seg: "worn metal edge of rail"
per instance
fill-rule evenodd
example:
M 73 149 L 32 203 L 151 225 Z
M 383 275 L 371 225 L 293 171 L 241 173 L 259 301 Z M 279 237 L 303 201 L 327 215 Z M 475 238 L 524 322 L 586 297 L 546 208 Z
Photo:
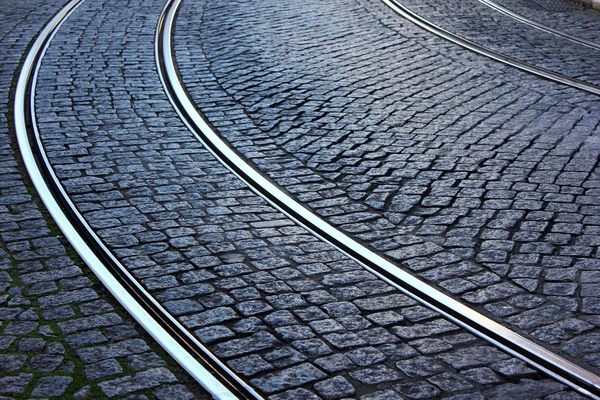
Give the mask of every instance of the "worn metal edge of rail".
M 117 300 L 154 339 L 198 382 L 217 399 L 233 399 L 250 397 L 222 378 L 224 368 L 219 366 L 220 362 L 154 299 L 110 252 L 85 221 L 69 198 L 54 172 L 45 154 L 35 117 L 35 88 L 42 59 L 53 38 L 62 24 L 85 0 L 72 0 L 58 12 L 39 34 L 28 53 L 19 75 L 15 94 L 14 113 L 15 130 L 20 151 L 28 173 L 40 197 L 54 220 L 73 247 L 92 271 Z M 209 372 L 202 363 L 207 364 L 221 375 L 219 380 Z
M 590 48 L 600 50 L 600 44 L 596 43 L 562 31 L 556 29 L 528 18 L 509 9 L 491 0 L 477 0 L 481 3 L 520 22 L 531 26 L 535 28 L 568 40 Z
M 595 85 L 532 65 L 498 52 L 491 50 L 446 30 L 422 17 L 403 5 L 397 0 L 380 0 L 395 12 L 410 21 L 422 28 L 453 43 L 479 54 L 521 70 L 543 78 L 597 95 L 600 95 L 600 86 Z
M 316 236 L 360 264 L 364 268 L 419 302 L 480 337 L 580 392 L 593 398 L 600 399 L 600 377 L 481 314 L 416 278 L 381 256 L 375 253 L 329 224 L 291 197 L 252 166 L 225 141 L 202 113 L 194 105 L 187 91 L 180 80 L 172 46 L 173 29 L 178 10 L 183 0 L 169 0 L 168 8 L 163 27 L 157 36 L 158 43 L 157 62 L 165 89 L 175 109 L 192 133 L 221 163 L 241 180 L 253 191 L 290 218 Z

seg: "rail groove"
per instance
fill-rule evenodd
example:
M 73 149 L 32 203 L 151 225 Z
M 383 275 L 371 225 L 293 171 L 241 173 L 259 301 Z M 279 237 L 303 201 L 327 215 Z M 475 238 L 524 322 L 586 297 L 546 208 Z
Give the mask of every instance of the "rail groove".
M 220 162 L 240 179 L 252 190 L 291 219 L 357 262 L 367 270 L 429 308 L 438 312 L 450 320 L 504 350 L 584 394 L 593 398 L 600 399 L 600 377 L 589 371 L 569 361 L 483 315 L 423 282 L 361 244 L 325 221 L 294 199 L 252 166 L 218 134 L 216 130 L 194 105 L 180 78 L 172 46 L 172 39 L 175 20 L 182 0 L 168 0 L 165 18 L 161 22 L 157 36 L 157 47 L 156 60 L 161 79 L 172 105 L 193 134 Z
M 28 53 L 19 76 L 15 96 L 14 122 L 19 148 L 27 170 L 38 193 L 52 217 L 73 247 L 99 279 L 122 305 L 167 352 L 197 381 L 216 398 L 225 400 L 243 398 L 262 399 L 259 395 L 232 372 L 206 348 L 184 327 L 159 304 L 127 270 L 116 258 L 93 231 L 72 202 L 57 177 L 45 153 L 40 134 L 37 127 L 35 109 L 35 91 L 38 75 L 44 55 L 57 31 L 66 20 L 85 0 L 72 0 L 62 9 L 55 16 L 40 33 Z M 211 369 L 210 373 L 205 366 Z
M 581 45 L 595 49 L 600 50 L 600 44 L 595 43 L 571 34 L 561 31 L 543 24 L 512 11 L 491 0 L 477 0 L 481 3 L 489 7 L 514 19 L 538 29 Z
M 543 68 L 537 67 L 501 53 L 486 48 L 440 27 L 417 14 L 402 4 L 397 0 L 380 0 L 398 14 L 424 29 L 451 42 L 461 46 L 478 54 L 485 56 L 513 67 L 540 77 L 597 95 L 600 95 L 600 86 L 595 85 L 554 72 Z
M 73 0 L 59 12 L 40 34 L 28 54 L 18 81 L 15 99 L 15 124 L 20 150 L 28 171 L 40 196 L 54 219 L 73 246 L 102 282 L 134 317 L 189 373 L 217 398 L 261 398 L 258 394 L 246 384 L 205 348 L 158 303 L 125 268 L 106 247 L 93 231 L 71 201 L 55 174 L 46 156 L 35 120 L 35 87 L 43 55 L 60 26 L 84 0 Z M 600 399 L 600 380 L 597 376 L 500 325 L 413 277 L 328 224 L 290 197 L 248 164 L 224 142 L 195 108 L 178 78 L 171 46 L 172 29 L 180 0 L 169 0 L 158 25 L 156 39 L 157 61 L 163 83 L 175 108 L 186 124 L 213 154 L 253 190 L 290 217 L 361 264 L 365 268 L 413 298 L 481 337 L 589 396 Z M 213 377 L 198 359 L 209 366 L 218 377 Z

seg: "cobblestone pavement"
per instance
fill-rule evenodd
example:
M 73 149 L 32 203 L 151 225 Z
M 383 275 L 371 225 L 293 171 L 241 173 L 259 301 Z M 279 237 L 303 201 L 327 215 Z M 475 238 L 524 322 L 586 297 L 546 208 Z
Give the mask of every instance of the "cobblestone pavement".
M 404 0 L 400 3 L 439 26 L 485 47 L 511 56 L 527 63 L 596 85 L 600 84 L 600 72 L 597 67 L 600 63 L 600 51 L 580 45 L 563 38 L 538 30 L 490 8 L 476 0 L 470 0 L 458 2 L 438 2 L 434 0 Z M 600 27 L 600 12 L 589 10 L 582 25 L 597 38 Z M 571 17 L 560 22 L 561 27 L 580 20 L 579 14 L 575 17 L 576 10 L 567 14 Z
M 36 97 L 39 125 L 49 157 L 73 201 L 111 249 L 158 300 L 218 356 L 269 399 L 338 398 L 384 399 L 405 398 L 520 398 L 574 399 L 581 397 L 476 338 L 398 292 L 299 227 L 257 197 L 211 157 L 183 126 L 159 85 L 153 54 L 154 29 L 164 1 L 111 1 L 85 2 L 60 29 L 43 61 Z M 210 78 L 210 74 L 192 59 L 187 66 L 197 68 L 198 79 Z M 220 114 L 218 101 L 228 95 L 222 92 L 206 110 Z M 430 260 L 454 260 L 454 254 L 442 250 Z M 389 222 L 380 227 L 383 234 L 396 226 Z M 358 15 L 371 22 L 372 16 L 357 8 Z M 243 111 L 228 124 L 242 123 Z M 246 72 L 251 79 L 254 68 L 249 62 Z M 197 25 L 198 12 L 189 27 Z M 189 2 L 191 7 L 205 4 Z
M 599 335 L 598 262 L 598 167 L 599 143 L 598 97 L 540 79 L 477 56 L 423 32 L 374 0 L 288 3 L 284 2 L 184 2 L 174 40 L 181 74 L 197 105 L 230 143 L 279 185 L 333 224 L 441 290 L 590 369 L 599 371 L 600 349 L 595 343 Z
M 3 1 L 0 16 L 0 83 L 3 95 L 0 101 L 0 161 L 2 173 L 0 177 L 0 395 L 1 399 L 24 398 L 83 398 L 178 399 L 207 398 L 198 387 L 160 348 L 149 339 L 99 283 L 85 268 L 57 233 L 57 228 L 48 222 L 21 165 L 12 128 L 12 113 L 9 109 L 9 92 L 22 55 L 30 41 L 59 8 L 60 4 L 37 0 L 23 2 Z
M 560 350 L 566 355 L 594 369 L 598 363 L 597 300 L 595 295 L 596 210 L 594 200 L 598 98 L 518 73 L 459 49 L 417 30 L 375 0 L 337 1 L 326 2 L 184 2 L 175 39 L 182 74 L 198 105 L 231 142 L 275 181 L 328 220 L 454 296 Z M 581 397 L 415 303 L 311 235 L 258 198 L 214 160 L 183 126 L 161 89 L 153 58 L 154 30 L 165 0 L 86 1 L 59 30 L 45 58 L 36 95 L 39 125 L 49 157 L 73 201 L 109 247 L 158 300 L 234 371 L 271 399 L 338 398 L 576 399 Z M 102 397 L 201 398 L 201 394 L 158 348 L 145 338 L 88 273 L 84 273 L 43 218 L 19 172 L 13 148 L 5 144 L 1 218 L 5 290 L 0 357 L 6 357 L 0 388 L 12 397 Z M 53 11 L 37 1 L 19 5 L 6 16 L 3 61 L 13 67 L 1 73 L 6 87 L 27 44 L 16 40 L 31 38 Z
M 496 3 L 512 11 L 528 18 L 572 35 L 600 44 L 600 16 L 598 11 L 589 9 L 584 10 L 580 10 L 571 2 L 562 0 L 552 1 L 516 0 L 495 0 Z

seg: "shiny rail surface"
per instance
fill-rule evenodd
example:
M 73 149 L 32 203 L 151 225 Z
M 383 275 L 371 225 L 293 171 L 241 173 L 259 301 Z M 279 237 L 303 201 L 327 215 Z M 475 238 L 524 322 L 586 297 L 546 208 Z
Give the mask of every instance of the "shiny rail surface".
M 595 49 L 600 50 L 600 44 L 595 43 L 579 37 L 556 29 L 528 18 L 506 8 L 490 0 L 477 0 L 481 3 L 516 20 L 546 32 L 563 38 L 584 46 Z
M 565 359 L 457 301 L 404 271 L 387 259 L 375 253 L 334 227 L 306 208 L 253 167 L 224 140 L 194 105 L 179 76 L 172 45 L 172 37 L 176 16 L 182 0 L 168 0 L 164 22 L 162 19 L 157 34 L 157 64 L 162 81 L 173 107 L 194 135 L 222 164 L 239 178 L 252 190 L 297 223 L 357 262 L 364 268 L 404 293 L 473 333 L 584 394 L 593 398 L 600 399 L 600 377 L 589 371 Z
M 96 235 L 72 202 L 58 179 L 46 155 L 36 121 L 35 104 L 35 91 L 38 75 L 43 57 L 53 38 L 60 27 L 67 19 L 85 0 L 72 0 L 50 21 L 38 36 L 28 53 L 18 79 L 14 104 L 14 120 L 19 148 L 29 175 L 40 197 L 54 220 L 73 247 L 104 285 L 137 321 L 188 373 L 216 398 L 225 400 L 243 398 L 262 399 L 211 353 L 184 327 L 164 309 L 124 267 Z M 210 373 L 205 366 L 211 369 Z
M 580 80 L 568 77 L 558 73 L 537 67 L 501 53 L 491 50 L 446 30 L 440 27 L 417 14 L 412 11 L 397 0 L 381 0 L 390 8 L 398 14 L 424 29 L 451 42 L 459 45 L 478 54 L 482 55 L 540 77 L 597 95 L 600 95 L 600 86 L 587 83 Z

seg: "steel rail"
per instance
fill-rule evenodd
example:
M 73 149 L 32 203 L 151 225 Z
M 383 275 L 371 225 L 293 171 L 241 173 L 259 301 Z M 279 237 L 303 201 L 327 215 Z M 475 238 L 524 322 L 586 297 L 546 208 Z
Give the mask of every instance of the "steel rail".
M 427 307 L 438 312 L 460 326 L 580 392 L 595 399 L 600 399 L 600 377 L 496 322 L 427 284 L 403 270 L 387 259 L 374 252 L 325 221 L 296 200 L 256 169 L 225 141 L 202 113 L 196 107 L 180 79 L 172 45 L 175 20 L 182 0 L 169 0 L 167 14 L 157 38 L 160 42 L 156 53 L 157 63 L 163 84 L 173 106 L 191 132 L 221 163 L 241 180 L 253 191 L 283 213 L 317 237 L 330 244 L 378 277 Z
M 579 37 L 556 29 L 528 18 L 509 9 L 491 0 L 476 0 L 493 9 L 514 19 L 538 29 L 546 32 L 582 45 L 594 49 L 600 50 L 600 44 L 595 43 Z
M 461 46 L 478 54 L 485 56 L 513 67 L 540 77 L 579 89 L 596 95 L 600 95 L 600 86 L 595 85 L 548 70 L 543 68 L 537 67 L 496 51 L 488 49 L 476 43 L 448 31 L 420 16 L 402 4 L 397 0 L 380 0 L 398 14 L 424 29 L 451 42 Z
M 18 78 L 14 104 L 14 124 L 20 151 L 28 173 L 40 197 L 54 220 L 73 247 L 97 277 L 119 302 L 136 320 L 188 373 L 216 398 L 225 400 L 243 398 L 262 399 L 253 390 L 234 380 L 229 376 L 234 374 L 173 317 L 160 304 L 132 275 L 116 258 L 93 231 L 70 199 L 55 173 L 46 155 L 36 121 L 35 106 L 35 89 L 42 60 L 52 40 L 63 23 L 85 0 L 71 0 L 41 31 L 28 53 Z M 208 371 L 205 365 L 211 367 L 212 373 Z

